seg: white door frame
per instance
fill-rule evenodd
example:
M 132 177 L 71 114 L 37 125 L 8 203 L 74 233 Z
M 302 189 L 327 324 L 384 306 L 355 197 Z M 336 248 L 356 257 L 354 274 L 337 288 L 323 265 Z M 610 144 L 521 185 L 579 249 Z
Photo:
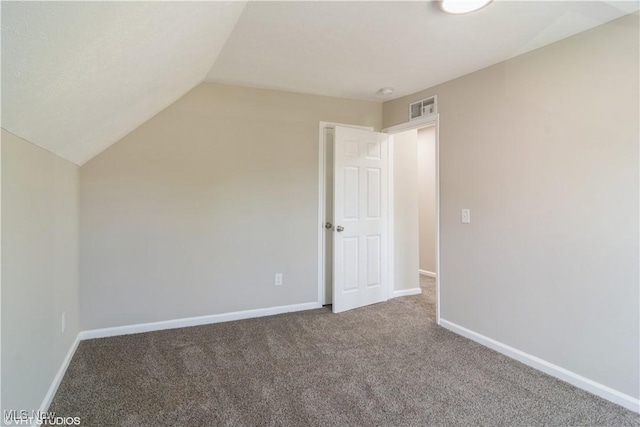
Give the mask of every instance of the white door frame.
M 373 131 L 373 127 L 367 126 L 361 126 L 331 122 L 320 121 L 319 126 L 319 148 L 318 179 L 318 216 L 317 220 L 318 230 L 318 298 L 317 300 L 320 305 L 330 304 L 331 302 L 324 301 L 325 297 L 325 250 L 326 230 L 324 226 L 325 206 L 326 195 L 325 180 L 326 170 L 325 147 L 326 143 L 325 138 L 325 129 L 333 129 L 337 126 Z
M 389 213 L 388 217 L 389 221 L 389 253 L 388 257 L 389 273 L 389 299 L 393 297 L 395 264 L 394 249 L 394 214 L 393 205 L 394 201 L 393 156 L 394 150 L 393 135 L 409 130 L 418 129 L 435 125 L 435 183 L 436 187 L 435 191 L 436 229 L 435 238 L 436 249 L 435 256 L 436 290 L 436 323 L 440 326 L 440 285 L 441 281 L 440 264 L 440 180 L 439 157 L 439 115 L 435 114 L 386 128 L 381 131 L 390 134 L 388 147 L 389 153 L 388 158 L 389 164 L 388 197 Z

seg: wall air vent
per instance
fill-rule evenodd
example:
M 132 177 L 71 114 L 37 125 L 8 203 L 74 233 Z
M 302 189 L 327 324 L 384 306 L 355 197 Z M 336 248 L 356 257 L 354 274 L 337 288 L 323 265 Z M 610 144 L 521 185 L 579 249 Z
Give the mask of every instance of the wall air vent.
M 409 104 L 409 120 L 413 120 L 419 118 L 429 116 L 437 113 L 437 98 L 438 97 L 434 96 L 429 98 L 416 102 Z

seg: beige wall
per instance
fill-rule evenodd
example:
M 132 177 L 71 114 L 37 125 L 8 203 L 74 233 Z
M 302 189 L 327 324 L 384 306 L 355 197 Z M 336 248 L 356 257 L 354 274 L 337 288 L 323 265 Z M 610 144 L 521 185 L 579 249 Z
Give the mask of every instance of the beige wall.
M 435 260 L 436 244 L 435 240 L 436 232 L 436 184 L 435 139 L 435 126 L 419 129 L 417 133 L 418 184 L 419 220 L 419 269 L 425 271 L 435 273 Z
M 403 290 L 419 288 L 419 235 L 418 204 L 418 191 L 417 130 L 411 130 L 393 135 L 393 192 L 394 226 L 394 290 Z
M 310 302 L 317 302 L 318 158 L 319 120 L 380 127 L 382 104 L 204 83 L 198 86 L 178 101 L 92 160 L 81 167 L 81 323 L 84 330 Z M 274 286 L 274 273 L 284 273 L 284 286 Z
M 408 103 L 437 93 L 440 117 L 441 259 L 441 312 L 443 318 L 562 367 L 636 398 L 640 397 L 639 243 L 639 148 L 639 28 L 636 14 L 430 89 L 384 104 L 384 127 L 406 121 Z M 460 209 L 471 209 L 471 224 L 460 224 Z
M 2 129 L 1 155 L 2 159 L 1 197 L 2 201 L 2 297 L 2 339 L 2 409 L 38 410 L 56 374 L 79 331 L 78 310 L 78 167 Z M 61 333 L 61 316 L 66 311 L 66 332 Z

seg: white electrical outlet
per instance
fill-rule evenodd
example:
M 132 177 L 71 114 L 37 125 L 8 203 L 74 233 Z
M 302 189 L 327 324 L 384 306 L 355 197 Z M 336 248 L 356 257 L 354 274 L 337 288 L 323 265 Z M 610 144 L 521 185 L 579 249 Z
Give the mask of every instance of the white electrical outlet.
M 66 311 L 62 313 L 61 324 L 61 332 L 64 333 L 66 329 Z
M 461 222 L 464 223 L 469 224 L 470 222 L 470 210 L 468 209 L 462 209 L 461 214 Z
M 277 286 L 281 286 L 283 283 L 283 274 L 281 273 L 276 273 L 275 276 L 275 285 Z

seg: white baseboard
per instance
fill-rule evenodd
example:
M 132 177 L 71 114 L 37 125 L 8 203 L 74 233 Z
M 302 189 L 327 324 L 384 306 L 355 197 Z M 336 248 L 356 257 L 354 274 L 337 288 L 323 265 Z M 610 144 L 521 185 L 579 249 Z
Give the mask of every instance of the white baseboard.
M 246 319 L 299 311 L 321 308 L 323 306 L 316 302 L 249 310 L 218 314 L 147 323 L 97 329 L 82 331 L 79 338 L 83 340 L 124 335 L 179 328 L 218 323 L 230 321 Z
M 422 275 L 434 278 L 436 277 L 436 273 L 434 272 L 429 271 L 425 270 L 419 270 L 420 275 Z
M 440 325 L 445 328 L 457 334 L 461 335 L 527 365 L 582 389 L 640 414 L 640 400 L 582 376 L 566 369 L 529 354 L 463 327 L 444 319 L 440 319 Z
M 417 287 L 418 288 L 414 288 L 403 290 L 394 290 L 391 298 L 421 294 L 421 288 Z
M 78 334 L 75 339 L 68 351 L 60 367 L 49 388 L 39 409 L 42 414 L 47 411 L 53 399 L 64 376 L 72 358 L 79 344 L 80 340 L 80 334 Z

